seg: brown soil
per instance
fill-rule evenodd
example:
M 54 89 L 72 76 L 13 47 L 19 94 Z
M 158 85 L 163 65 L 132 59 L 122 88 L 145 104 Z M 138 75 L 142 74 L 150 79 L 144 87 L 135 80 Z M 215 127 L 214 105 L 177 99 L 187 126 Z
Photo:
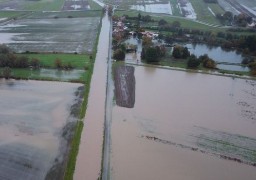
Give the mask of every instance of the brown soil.
M 130 66 L 119 66 L 114 69 L 114 78 L 116 103 L 117 105 L 122 107 L 133 108 L 135 103 L 135 84 L 134 67 Z

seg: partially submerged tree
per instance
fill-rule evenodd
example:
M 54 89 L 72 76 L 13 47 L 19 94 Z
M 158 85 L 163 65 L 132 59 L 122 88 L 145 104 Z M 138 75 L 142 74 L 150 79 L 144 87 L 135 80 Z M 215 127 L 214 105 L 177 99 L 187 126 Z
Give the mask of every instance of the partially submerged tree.
M 11 76 L 11 69 L 9 67 L 5 67 L 2 72 L 2 76 L 6 79 L 9 79 Z
M 177 46 L 174 46 L 172 54 L 174 58 L 180 59 L 181 58 L 185 59 L 189 57 L 190 56 L 190 52 L 189 52 L 187 47 L 180 46 L 176 45 Z
M 190 68 L 196 68 L 200 65 L 200 61 L 193 53 L 189 58 L 187 63 L 187 67 Z
M 113 59 L 118 60 L 120 61 L 125 59 L 125 53 L 122 49 L 118 49 L 114 51 L 113 55 Z
M 216 63 L 213 59 L 209 58 L 210 57 L 206 54 L 205 54 L 199 57 L 200 62 L 204 65 L 202 66 L 206 68 L 215 69 L 216 67 Z

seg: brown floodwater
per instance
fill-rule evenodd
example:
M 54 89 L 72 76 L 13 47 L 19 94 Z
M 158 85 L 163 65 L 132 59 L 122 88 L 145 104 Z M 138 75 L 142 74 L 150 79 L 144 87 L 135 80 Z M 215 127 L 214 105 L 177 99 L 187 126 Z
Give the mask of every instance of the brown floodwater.
M 70 107 L 75 101 L 75 92 L 81 84 L 53 82 L 25 81 L 7 80 L 0 79 L 0 159 L 1 163 L 0 168 L 0 179 L 27 180 L 32 180 L 36 179 L 41 180 L 50 178 L 51 179 L 59 179 L 63 174 L 64 167 L 62 163 L 66 156 L 68 145 L 63 135 L 64 129 L 68 123 L 75 122 L 75 118 L 70 116 Z M 70 133 L 68 130 L 66 133 Z
M 92 77 L 90 92 L 88 100 L 88 104 L 86 114 L 84 121 L 84 128 L 81 136 L 81 140 L 75 168 L 74 179 L 77 180 L 87 179 L 90 180 L 96 180 L 100 176 L 101 170 L 102 149 L 103 141 L 103 136 L 105 113 L 106 85 L 107 81 L 107 65 L 109 46 L 109 38 L 110 24 L 109 20 L 106 15 L 102 20 L 102 26 L 97 50 L 98 49 L 94 66 L 94 71 Z
M 138 66 L 135 69 L 136 86 L 135 91 L 136 96 L 134 108 L 130 109 L 121 107 L 115 105 L 112 112 L 111 143 L 111 174 L 110 179 L 117 180 L 121 179 L 124 180 L 145 180 L 166 179 L 185 180 L 183 179 L 197 180 L 212 179 L 253 180 L 256 176 L 255 166 L 256 160 L 255 154 L 256 150 L 256 81 L 235 78 L 178 71 L 156 68 Z

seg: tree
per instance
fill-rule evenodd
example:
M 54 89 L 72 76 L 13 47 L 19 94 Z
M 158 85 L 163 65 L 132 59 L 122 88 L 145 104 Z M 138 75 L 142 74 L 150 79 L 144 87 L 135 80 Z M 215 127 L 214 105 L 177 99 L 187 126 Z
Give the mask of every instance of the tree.
M 30 64 L 34 69 L 38 69 L 40 66 L 40 61 L 36 58 L 32 58 L 30 62 Z
M 58 57 L 55 61 L 55 67 L 58 69 L 62 69 L 63 66 L 62 63 L 61 59 L 58 59 Z
M 190 68 L 197 68 L 200 64 L 200 60 L 197 58 L 196 57 L 193 53 L 189 58 L 187 63 L 187 67 Z
M 157 50 L 155 47 L 148 47 L 146 50 L 145 54 L 145 58 L 147 62 L 151 63 L 152 62 L 158 62 L 159 60 Z
M 166 20 L 162 19 L 160 19 L 158 23 L 159 26 L 163 26 L 168 24 L 168 22 Z
M 176 45 L 173 49 L 173 54 L 172 52 L 173 57 L 178 58 L 176 59 L 183 58 L 185 59 L 190 56 L 190 52 L 189 52 L 187 47 L 177 46 Z
M 146 36 L 142 38 L 142 44 L 144 47 L 148 47 L 153 45 L 152 39 L 149 37 Z
M 7 54 L 11 52 L 11 51 L 6 45 L 2 44 L 0 44 L 0 54 Z
M 254 61 L 250 63 L 249 62 L 248 66 L 250 69 L 251 74 L 254 76 L 256 75 L 256 61 Z
M 118 60 L 124 60 L 125 58 L 125 52 L 121 50 L 123 49 L 118 49 L 116 50 L 115 50 L 113 55 L 113 59 Z
M 5 67 L 3 70 L 2 74 L 5 79 L 9 79 L 11 76 L 11 69 L 9 67 Z
M 19 56 L 21 57 L 16 58 L 16 61 L 13 67 L 20 68 L 27 68 L 29 66 L 28 57 L 24 56 Z
M 180 46 L 174 46 L 172 54 L 174 58 L 178 58 L 178 59 L 182 57 L 182 47 Z
M 179 21 L 174 21 L 172 24 L 173 27 L 178 28 L 181 26 L 181 25 Z
M 182 54 L 182 58 L 184 58 L 184 59 L 190 56 L 190 53 L 187 47 L 184 47 L 183 50 Z
M 215 61 L 209 58 L 210 59 L 208 59 L 203 62 L 203 66 L 206 68 L 215 69 L 216 68 L 216 64 Z

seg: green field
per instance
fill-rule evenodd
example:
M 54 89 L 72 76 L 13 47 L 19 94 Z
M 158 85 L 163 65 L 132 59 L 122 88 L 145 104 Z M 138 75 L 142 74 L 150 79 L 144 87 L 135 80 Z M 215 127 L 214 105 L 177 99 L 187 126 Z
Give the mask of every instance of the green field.
M 90 60 L 89 55 L 85 54 L 27 54 L 26 56 L 30 58 L 30 59 L 35 58 L 39 60 L 41 65 L 41 66 L 45 67 L 54 68 L 55 64 L 54 64 L 56 59 L 60 59 L 62 63 L 62 64 L 66 64 L 70 63 L 74 68 L 83 69 L 90 64 Z
M 0 18 L 12 18 L 22 16 L 26 14 L 27 14 L 27 12 L 17 11 L 0 11 Z
M 192 20 L 181 17 L 177 17 L 173 16 L 158 14 L 142 12 L 134 11 L 135 10 L 126 11 L 120 10 L 116 10 L 115 13 L 115 15 L 120 16 L 127 15 L 131 17 L 137 17 L 139 13 L 144 16 L 146 15 L 150 15 L 156 22 L 150 22 L 149 21 L 148 26 L 158 26 L 158 21 L 161 19 L 163 19 L 170 23 L 174 22 L 175 21 L 179 21 L 181 25 L 182 28 L 197 30 L 205 31 L 209 31 L 217 33 L 218 32 L 227 32 L 228 28 L 220 27 L 214 27 Z M 243 35 L 255 35 L 255 33 L 253 32 L 228 32 L 232 34 Z M 145 25 L 146 26 L 147 26 L 146 22 Z
M 66 0 L 52 0 L 50 1 L 46 0 L 42 0 L 40 1 L 30 1 L 24 5 L 24 10 L 41 11 L 57 11 L 61 10 L 63 5 L 65 1 Z

